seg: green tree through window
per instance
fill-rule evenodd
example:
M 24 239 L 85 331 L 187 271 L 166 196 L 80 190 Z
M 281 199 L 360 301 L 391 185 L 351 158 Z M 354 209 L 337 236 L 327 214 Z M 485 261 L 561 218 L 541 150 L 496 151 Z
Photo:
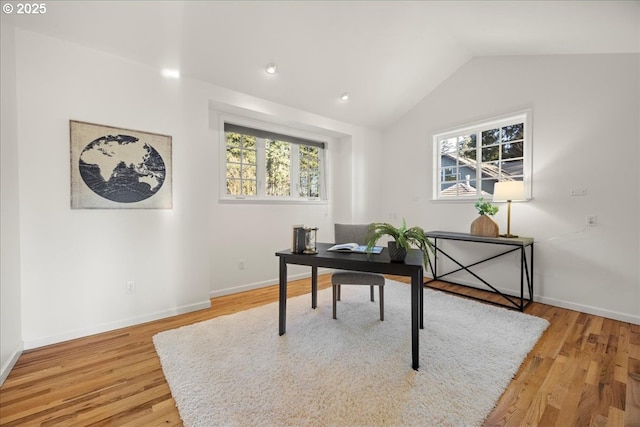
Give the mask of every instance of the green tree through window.
M 289 196 L 291 192 L 291 143 L 281 141 L 265 140 L 266 164 L 266 194 L 269 196 Z
M 226 178 L 227 194 L 242 195 L 257 195 L 256 146 L 256 137 L 229 132 L 226 135 L 227 139 L 226 160 Z
M 319 197 L 319 181 L 320 177 L 319 162 L 319 147 L 304 146 L 300 146 L 300 150 L 299 154 L 300 164 L 299 168 L 300 172 L 299 192 L 301 197 Z
M 308 200 L 323 199 L 324 165 L 324 143 L 246 127 L 238 125 L 225 123 L 226 149 L 226 196 L 238 198 L 255 198 L 302 199 Z

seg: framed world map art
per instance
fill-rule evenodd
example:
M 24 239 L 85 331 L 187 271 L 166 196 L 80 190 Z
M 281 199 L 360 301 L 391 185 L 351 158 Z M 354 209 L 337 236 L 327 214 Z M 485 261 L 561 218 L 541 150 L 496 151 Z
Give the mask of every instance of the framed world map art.
M 123 209 L 172 209 L 172 137 L 140 131 L 112 127 L 70 120 L 71 162 L 71 208 L 78 209 L 102 208 Z

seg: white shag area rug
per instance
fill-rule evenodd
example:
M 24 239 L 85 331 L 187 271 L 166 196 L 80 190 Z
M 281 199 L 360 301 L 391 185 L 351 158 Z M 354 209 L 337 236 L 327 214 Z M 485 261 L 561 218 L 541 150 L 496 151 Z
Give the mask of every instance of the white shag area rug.
M 411 369 L 410 285 L 388 280 L 385 289 L 385 321 L 379 321 L 379 303 L 369 301 L 369 288 L 365 286 L 343 286 L 336 320 L 332 320 L 331 289 L 318 292 L 318 309 L 311 309 L 311 295 L 289 298 L 287 305 L 287 333 L 278 336 L 278 302 L 157 334 L 153 338 L 167 380 L 185 426 L 479 426 L 490 412 L 525 358 L 548 325 L 547 320 L 425 289 L 425 329 L 420 330 L 420 370 Z

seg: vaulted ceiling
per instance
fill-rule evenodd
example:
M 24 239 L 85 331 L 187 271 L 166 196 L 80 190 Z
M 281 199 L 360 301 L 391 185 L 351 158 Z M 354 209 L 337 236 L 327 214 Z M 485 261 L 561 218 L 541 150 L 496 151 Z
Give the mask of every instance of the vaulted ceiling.
M 640 1 L 64 1 L 48 1 L 46 14 L 39 16 L 4 14 L 3 19 L 12 19 L 17 26 L 130 59 L 157 68 L 178 68 L 183 77 L 193 78 L 338 120 L 380 129 L 393 123 L 473 56 L 614 53 L 640 52 Z M 267 63 L 277 63 L 278 73 L 269 76 L 263 69 Z M 346 103 L 337 98 L 344 92 L 349 92 L 352 98 Z

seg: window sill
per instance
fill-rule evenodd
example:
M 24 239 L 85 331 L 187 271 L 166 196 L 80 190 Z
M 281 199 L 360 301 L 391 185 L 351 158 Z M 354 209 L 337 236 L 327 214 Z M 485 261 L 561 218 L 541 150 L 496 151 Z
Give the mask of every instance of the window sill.
M 277 204 L 306 205 L 328 205 L 328 200 L 311 198 L 313 199 L 302 199 L 304 198 L 296 199 L 263 198 L 253 197 L 242 197 L 227 197 L 218 199 L 220 203 L 229 204 Z
M 434 198 L 430 199 L 431 202 L 440 203 L 474 203 L 478 201 L 480 197 L 471 197 L 469 198 L 460 198 L 444 199 L 440 199 Z M 534 199 L 531 197 L 524 200 L 518 200 L 511 203 L 520 203 L 525 202 L 523 203 L 529 202 Z M 508 203 L 505 201 L 495 202 L 492 200 L 486 200 L 494 204 L 503 203 Z

